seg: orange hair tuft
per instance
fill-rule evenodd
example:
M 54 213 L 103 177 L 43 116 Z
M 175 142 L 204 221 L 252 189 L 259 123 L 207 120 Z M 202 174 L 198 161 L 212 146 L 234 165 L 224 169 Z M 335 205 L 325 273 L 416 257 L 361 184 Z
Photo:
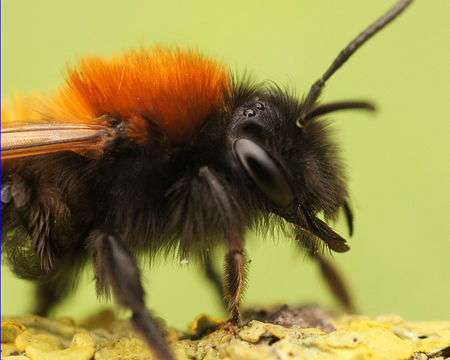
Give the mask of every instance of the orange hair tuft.
M 98 122 L 101 115 L 109 115 L 124 121 L 128 126 L 128 135 L 141 143 L 156 141 L 155 124 L 169 141 L 179 143 L 192 138 L 212 109 L 222 104 L 224 91 L 230 87 L 230 78 L 226 67 L 217 61 L 206 58 L 196 51 L 189 51 L 156 46 L 148 49 L 127 52 L 109 59 L 98 57 L 84 57 L 77 68 L 69 68 L 65 86 L 57 92 L 55 99 L 49 102 L 47 111 L 51 118 L 74 122 Z

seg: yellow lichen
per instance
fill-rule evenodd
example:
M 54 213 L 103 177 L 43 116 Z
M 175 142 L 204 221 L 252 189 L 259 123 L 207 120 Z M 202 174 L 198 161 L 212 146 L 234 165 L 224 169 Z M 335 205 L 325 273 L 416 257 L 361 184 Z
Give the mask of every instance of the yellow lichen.
M 17 336 L 15 340 L 15 344 L 17 348 L 21 351 L 26 351 L 28 347 L 37 347 L 45 351 L 51 351 L 56 350 L 61 348 L 62 346 L 61 340 L 57 336 L 46 333 L 37 333 L 32 330 L 27 330 Z
M 24 325 L 14 321 L 2 321 L 1 326 L 1 342 L 4 343 L 11 343 L 15 341 L 16 337 L 27 329 Z
M 209 330 L 217 327 L 221 324 L 226 323 L 227 319 L 223 318 L 217 318 L 207 314 L 199 314 L 194 320 L 190 328 L 190 332 L 191 336 L 196 337 L 200 336 Z
M 358 315 L 346 315 L 327 319 L 327 323 L 333 325 L 326 332 L 316 328 L 293 328 L 283 322 L 283 326 L 256 320 L 252 320 L 245 326 L 239 328 L 228 325 L 224 319 L 217 319 L 207 315 L 201 315 L 195 319 L 190 336 L 171 329 L 167 329 L 167 339 L 172 352 L 178 360 L 198 359 L 209 360 L 263 360 L 278 359 L 332 360 L 336 359 L 351 360 L 416 360 L 429 358 L 425 355 L 450 345 L 450 322 L 408 322 L 397 316 L 384 316 L 370 317 Z M 142 339 L 135 334 L 127 321 L 114 321 L 108 316 L 107 328 L 85 329 L 79 327 L 68 319 L 54 320 L 32 316 L 10 319 L 2 322 L 2 360 L 89 360 L 155 360 L 153 356 Z
M 363 359 L 407 359 L 413 355 L 414 349 L 408 344 L 399 338 L 382 323 L 371 322 L 357 322 L 346 328 L 339 329 L 327 335 L 321 337 L 317 337 L 312 343 L 315 347 L 321 350 L 325 353 L 330 353 L 342 359 L 353 359 L 357 356 Z M 317 356 L 317 360 L 328 359 L 328 357 Z
M 95 342 L 89 333 L 85 332 L 76 334 L 73 339 L 72 345 L 70 348 L 49 350 L 41 346 L 41 344 L 33 344 L 26 347 L 25 352 L 32 360 L 90 360 L 94 356 L 95 350 Z
M 130 338 L 122 337 L 117 342 L 113 342 L 98 350 L 95 354 L 95 360 L 108 360 L 116 358 L 123 360 L 146 360 L 151 358 L 151 354 L 146 344 L 142 340 L 135 338 Z

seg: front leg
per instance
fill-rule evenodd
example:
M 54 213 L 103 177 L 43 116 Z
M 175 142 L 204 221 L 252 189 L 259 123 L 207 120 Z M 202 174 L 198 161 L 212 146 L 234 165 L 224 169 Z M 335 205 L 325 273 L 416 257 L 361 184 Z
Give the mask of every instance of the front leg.
M 244 230 L 242 210 L 232 193 L 226 186 L 226 182 L 219 177 L 215 172 L 207 167 L 202 167 L 199 171 L 199 176 L 203 183 L 209 195 L 209 199 L 213 202 L 219 215 L 219 221 L 228 245 L 228 251 L 225 257 L 225 284 L 224 294 L 230 311 L 232 316 L 231 320 L 234 324 L 238 324 L 240 319 L 239 306 L 246 284 L 246 266 L 247 262 L 244 245 Z
M 247 265 L 246 255 L 244 247 L 244 237 L 236 237 L 238 238 L 229 239 L 229 250 L 225 257 L 225 298 L 232 316 L 232 322 L 237 325 L 240 320 L 239 306 L 242 295 L 245 289 L 246 281 L 246 263 Z

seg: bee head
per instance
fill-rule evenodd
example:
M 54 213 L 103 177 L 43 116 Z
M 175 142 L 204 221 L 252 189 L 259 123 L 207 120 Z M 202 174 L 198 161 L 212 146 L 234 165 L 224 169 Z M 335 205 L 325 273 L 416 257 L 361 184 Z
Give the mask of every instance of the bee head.
M 374 106 L 368 102 L 356 101 L 346 101 L 324 104 L 320 104 L 318 100 L 327 81 L 362 45 L 399 15 L 410 4 L 412 0 L 402 0 L 378 20 L 367 28 L 345 47 L 319 79 L 312 85 L 308 94 L 303 100 L 299 101 L 275 86 L 264 91 L 255 91 L 243 96 L 237 90 L 237 104 L 234 109 L 229 137 L 234 160 L 252 181 L 255 188 L 263 194 L 269 205 L 268 209 L 325 241 L 330 249 L 341 252 L 349 249 L 344 240 L 315 215 L 321 211 L 326 219 L 334 216 L 342 206 L 352 233 L 352 215 L 347 200 L 348 194 L 344 169 L 337 146 L 330 137 L 330 132 L 322 116 L 332 112 L 347 109 L 357 109 L 374 110 Z
M 345 176 L 337 145 L 332 141 L 328 124 L 321 118 L 309 117 L 299 128 L 298 120 L 305 111 L 304 103 L 286 93 L 279 88 L 274 87 L 253 94 L 235 110 L 230 127 L 230 146 L 235 160 L 250 179 L 256 191 L 263 195 L 274 212 L 284 216 L 289 216 L 296 212 L 299 206 L 306 208 L 313 212 L 322 211 L 328 216 L 332 216 L 344 202 L 347 195 Z

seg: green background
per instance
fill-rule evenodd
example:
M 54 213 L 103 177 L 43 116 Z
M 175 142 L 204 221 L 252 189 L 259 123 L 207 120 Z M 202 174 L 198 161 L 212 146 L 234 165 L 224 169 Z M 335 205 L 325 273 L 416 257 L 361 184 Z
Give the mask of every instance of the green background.
M 412 320 L 450 320 L 449 209 L 450 52 L 449 25 L 450 2 L 446 0 L 415 1 L 407 12 L 363 47 L 328 83 L 324 98 L 329 101 L 349 99 L 371 99 L 378 105 L 378 113 L 343 112 L 333 115 L 351 179 L 350 187 L 355 214 L 356 233 L 350 241 L 351 252 L 334 256 L 336 261 L 346 275 L 362 312 L 369 314 L 396 313 Z M 37 91 L 47 93 L 60 84 L 65 63 L 86 54 L 111 54 L 145 43 L 174 44 L 198 48 L 228 63 L 232 70 L 251 72 L 259 80 L 269 79 L 292 86 L 301 94 L 321 75 L 341 49 L 366 26 L 394 4 L 394 0 L 222 1 L 98 1 L 88 0 L 66 1 L 46 1 L 3 0 L 2 5 L 1 89 L 3 97 L 12 96 L 17 89 L 26 94 Z M 337 305 L 326 289 L 315 265 L 298 253 L 293 241 L 248 233 L 248 249 L 251 260 L 248 287 L 244 305 L 263 304 L 317 302 L 333 308 Z M 199 313 L 225 316 L 215 295 L 195 264 L 181 265 L 170 259 L 161 259 L 160 263 L 144 273 L 149 307 L 170 324 L 183 328 Z M 29 311 L 33 299 L 32 286 L 15 278 L 2 266 L 1 315 L 23 314 Z M 74 295 L 58 308 L 54 315 L 68 315 L 79 319 L 109 304 L 96 300 L 92 273 L 89 269 Z M 340 222 L 335 226 L 341 233 L 346 234 L 344 225 Z

